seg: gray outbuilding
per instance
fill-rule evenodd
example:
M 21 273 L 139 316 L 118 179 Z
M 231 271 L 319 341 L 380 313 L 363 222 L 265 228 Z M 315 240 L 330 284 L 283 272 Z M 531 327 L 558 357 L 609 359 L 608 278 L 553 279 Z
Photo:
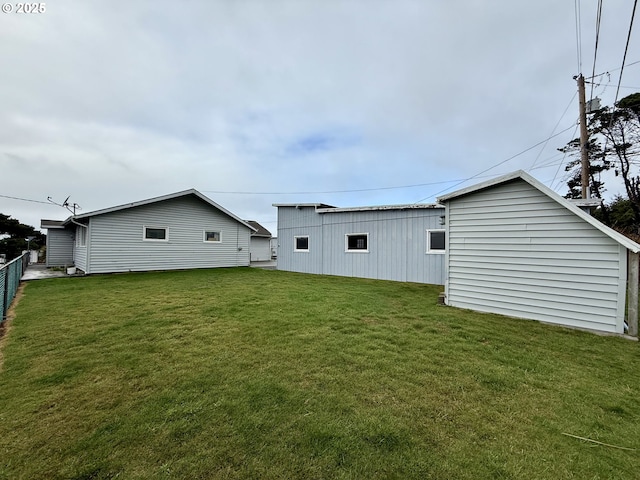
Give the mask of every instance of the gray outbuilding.
M 62 267 L 74 264 L 73 256 L 74 234 L 73 229 L 67 228 L 64 221 L 42 219 L 40 228 L 47 230 L 46 243 L 46 267 Z
M 340 208 L 320 203 L 303 203 L 299 204 L 274 204 L 278 209 L 278 269 L 287 271 L 435 284 L 444 284 L 445 232 L 443 224 L 444 207 L 433 204 L 394 205 L 366 207 Z
M 191 189 L 172 194 L 78 215 L 72 216 L 61 222 L 43 220 L 41 226 L 47 229 L 47 266 L 59 266 L 73 264 L 87 274 L 138 271 L 245 266 L 250 264 L 249 237 L 256 229 L 196 190 Z
M 446 236 L 447 240 L 445 293 L 447 305 L 605 332 L 624 333 L 628 264 L 636 269 L 640 245 L 606 226 L 523 171 L 519 171 L 437 198 L 446 208 Z M 637 305 L 629 305 L 636 314 L 637 325 Z M 632 285 L 637 296 L 637 278 Z M 630 265 L 627 258 L 634 259 Z
M 253 262 L 271 261 L 271 240 L 272 236 L 270 232 L 257 221 L 247 220 L 246 222 L 256 230 L 251 234 L 250 241 L 250 260 Z

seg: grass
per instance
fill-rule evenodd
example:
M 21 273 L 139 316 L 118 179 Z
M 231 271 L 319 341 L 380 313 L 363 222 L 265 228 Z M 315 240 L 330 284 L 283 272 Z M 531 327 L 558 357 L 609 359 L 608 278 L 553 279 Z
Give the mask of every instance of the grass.
M 0 479 L 145 479 L 149 478 L 302 479 L 443 479 L 587 479 L 639 478 L 640 464 L 640 352 L 638 343 L 492 315 L 436 306 L 437 286 L 309 275 L 241 268 L 44 280 L 28 283 L 2 347 L 4 361 L 0 373 Z M 567 437 L 564 432 L 639 451 L 622 450 Z

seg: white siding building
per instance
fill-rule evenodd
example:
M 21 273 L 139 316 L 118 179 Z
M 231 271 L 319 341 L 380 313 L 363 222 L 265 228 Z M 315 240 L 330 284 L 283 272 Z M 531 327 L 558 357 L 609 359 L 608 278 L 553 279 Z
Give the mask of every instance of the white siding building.
M 274 204 L 278 209 L 278 269 L 298 272 L 438 284 L 444 284 L 445 242 L 443 220 L 444 208 L 438 205 L 395 205 L 374 207 L 338 208 L 323 204 Z
M 247 220 L 247 223 L 252 226 L 256 231 L 252 233 L 250 240 L 250 260 L 253 262 L 262 262 L 271 260 L 271 233 L 259 223 L 251 220 Z
M 445 205 L 447 241 L 445 293 L 447 305 L 605 332 L 624 333 L 628 253 L 640 252 L 640 245 L 604 225 L 524 172 L 520 171 L 440 197 L 438 201 Z
M 46 267 L 62 267 L 74 264 L 73 255 L 74 234 L 73 230 L 66 228 L 63 221 L 48 220 L 44 219 L 41 222 L 41 228 L 47 230 L 46 245 Z
M 60 224 L 63 228 L 49 228 L 47 244 L 48 250 L 47 263 L 51 266 L 64 259 L 64 265 L 70 255 L 77 268 L 88 274 L 137 271 L 244 266 L 249 266 L 249 240 L 254 228 L 197 191 L 194 189 L 70 217 Z M 71 233 L 72 242 L 68 242 Z

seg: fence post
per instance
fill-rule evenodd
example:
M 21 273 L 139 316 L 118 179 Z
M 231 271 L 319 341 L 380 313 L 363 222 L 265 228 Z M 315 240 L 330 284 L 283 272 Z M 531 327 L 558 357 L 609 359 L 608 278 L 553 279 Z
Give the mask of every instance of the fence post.
M 629 273 L 628 280 L 628 312 L 627 316 L 628 330 L 628 334 L 634 337 L 638 337 L 638 292 L 640 281 L 640 254 L 629 251 L 628 254 L 628 269 Z

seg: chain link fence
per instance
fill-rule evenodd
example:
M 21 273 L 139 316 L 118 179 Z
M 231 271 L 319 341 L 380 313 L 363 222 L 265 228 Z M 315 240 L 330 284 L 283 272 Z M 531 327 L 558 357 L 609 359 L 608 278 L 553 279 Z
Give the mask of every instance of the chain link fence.
M 0 324 L 5 320 L 7 312 L 18 289 L 21 278 L 29 262 L 29 251 L 21 256 L 0 267 Z

